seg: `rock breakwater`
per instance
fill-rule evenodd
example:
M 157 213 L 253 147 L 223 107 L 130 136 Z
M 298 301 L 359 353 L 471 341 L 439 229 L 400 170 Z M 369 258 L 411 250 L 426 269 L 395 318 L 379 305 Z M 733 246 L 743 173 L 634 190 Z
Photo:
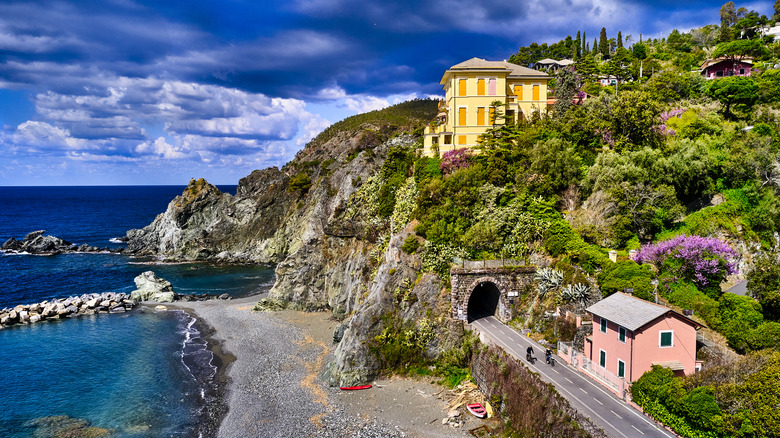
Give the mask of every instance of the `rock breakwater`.
M 63 319 L 81 315 L 105 313 L 123 313 L 137 306 L 139 302 L 124 293 L 105 292 L 100 294 L 87 294 L 26 305 L 18 305 L 12 308 L 5 308 L 0 311 L 0 328 L 20 324 L 32 324 L 53 319 Z

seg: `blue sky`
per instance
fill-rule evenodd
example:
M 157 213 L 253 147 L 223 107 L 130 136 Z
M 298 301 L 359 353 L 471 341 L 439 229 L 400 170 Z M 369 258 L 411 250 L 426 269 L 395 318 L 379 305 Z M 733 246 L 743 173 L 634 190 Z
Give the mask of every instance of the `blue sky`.
M 535 41 L 551 43 L 584 29 L 590 42 L 604 26 L 611 38 L 620 30 L 624 35 L 662 37 L 675 28 L 685 31 L 718 21 L 718 12 L 724 1 L 508 0 L 465 1 L 309 0 L 67 1 L 3 0 L 0 4 L 0 185 L 81 185 L 186 184 L 190 178 L 204 177 L 215 184 L 234 184 L 254 169 L 284 165 L 319 131 L 345 117 L 412 98 L 442 94 L 438 82 L 445 68 L 474 56 L 490 59 L 505 59 L 518 48 Z M 771 16 L 772 2 L 735 3 Z

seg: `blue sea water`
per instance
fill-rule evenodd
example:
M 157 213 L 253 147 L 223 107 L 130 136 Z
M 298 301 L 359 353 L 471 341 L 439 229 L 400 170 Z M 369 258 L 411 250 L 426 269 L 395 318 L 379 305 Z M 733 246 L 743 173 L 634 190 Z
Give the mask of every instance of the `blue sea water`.
M 146 309 L 123 314 L 97 315 L 9 328 L 0 330 L 0 436 L 16 438 L 42 436 L 32 424 L 37 418 L 61 415 L 88 421 L 92 426 L 114 429 L 119 437 L 139 437 L 198 436 L 204 411 L 204 401 L 213 391 L 214 368 L 197 324 L 184 312 L 157 312 Z M 116 254 L 65 254 L 53 256 L 0 255 L 0 308 L 95 292 L 131 292 L 134 288 L 133 278 L 147 269 L 170 281 L 177 292 L 189 294 L 223 294 L 242 296 L 262 292 L 272 285 L 273 271 L 265 267 L 197 264 L 163 264 Z M 162 186 L 133 187 L 0 187 L 0 243 L 11 237 L 22 239 L 28 232 L 44 229 L 50 234 L 77 244 L 85 243 L 101 247 L 118 247 L 110 240 L 124 235 L 127 230 L 148 225 L 184 187 Z M 235 192 L 233 187 L 219 187 L 221 191 Z

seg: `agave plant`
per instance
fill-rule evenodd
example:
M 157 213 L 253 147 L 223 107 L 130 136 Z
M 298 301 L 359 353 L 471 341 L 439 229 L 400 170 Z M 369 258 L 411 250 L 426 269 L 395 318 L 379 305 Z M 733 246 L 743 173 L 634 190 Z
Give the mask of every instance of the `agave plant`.
M 561 284 L 563 280 L 563 272 L 560 270 L 549 268 L 542 268 L 537 271 L 534 278 L 538 283 L 537 289 L 540 295 L 544 296 L 548 291 L 557 289 Z
M 563 287 L 560 294 L 561 300 L 567 303 L 573 303 L 584 308 L 590 296 L 590 285 L 579 283 L 572 285 L 567 285 Z

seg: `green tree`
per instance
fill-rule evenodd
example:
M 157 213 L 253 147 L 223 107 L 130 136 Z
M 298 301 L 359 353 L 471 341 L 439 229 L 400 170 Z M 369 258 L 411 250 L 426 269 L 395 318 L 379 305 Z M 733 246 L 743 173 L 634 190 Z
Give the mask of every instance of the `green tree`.
M 591 48 L 590 52 L 595 55 L 599 53 L 599 50 L 597 38 L 594 38 L 592 49 Z
M 619 48 L 623 48 L 623 40 L 621 31 L 618 31 L 617 38 L 617 46 L 616 46 L 619 50 Z
M 737 23 L 737 11 L 734 2 L 730 1 L 722 6 L 719 12 L 721 23 L 719 33 L 719 41 L 722 42 L 731 41 L 733 38 L 733 34 L 730 27 Z
M 595 80 L 598 74 L 598 66 L 592 54 L 590 53 L 586 53 L 575 66 L 576 72 L 584 79 L 588 81 Z
M 581 85 L 581 80 L 577 74 L 569 68 L 564 68 L 559 70 L 556 76 L 555 97 L 557 99 L 554 105 L 554 114 L 558 117 L 563 117 L 568 109 L 573 105 L 572 101 L 576 97 Z
M 761 253 L 755 258 L 753 269 L 746 275 L 748 291 L 752 297 L 759 301 L 764 312 L 765 317 L 775 320 L 780 319 L 780 265 L 777 253 Z
M 600 32 L 599 41 L 598 45 L 599 51 L 604 59 L 608 59 L 610 55 L 608 39 L 606 34 L 606 30 L 603 26 Z
M 708 92 L 711 97 L 720 101 L 723 106 L 723 113 L 725 118 L 734 118 L 736 115 L 731 111 L 733 109 L 740 113 L 745 113 L 750 111 L 759 99 L 759 86 L 749 77 L 732 76 L 711 81 Z
M 582 38 L 581 42 L 582 46 L 582 54 L 583 56 L 588 53 L 588 49 L 587 45 L 586 34 L 584 30 L 582 33 Z
M 571 184 L 576 184 L 580 179 L 582 162 L 571 143 L 560 139 L 554 138 L 537 143 L 532 150 L 530 155 L 531 163 L 526 181 L 535 188 L 537 193 L 547 196 L 559 193 Z
M 647 48 L 645 44 L 641 43 L 637 43 L 632 46 L 632 50 L 634 58 L 641 60 L 643 60 L 647 58 Z
M 780 21 L 780 0 L 776 0 L 773 7 L 774 14 L 771 19 L 775 22 Z
M 761 101 L 767 103 L 776 102 L 780 101 L 780 70 L 767 70 L 761 74 L 758 80 Z
M 582 44 L 581 33 L 582 32 L 578 31 L 576 37 L 575 44 L 576 44 L 574 56 L 574 60 L 578 60 L 581 56 L 582 52 Z

